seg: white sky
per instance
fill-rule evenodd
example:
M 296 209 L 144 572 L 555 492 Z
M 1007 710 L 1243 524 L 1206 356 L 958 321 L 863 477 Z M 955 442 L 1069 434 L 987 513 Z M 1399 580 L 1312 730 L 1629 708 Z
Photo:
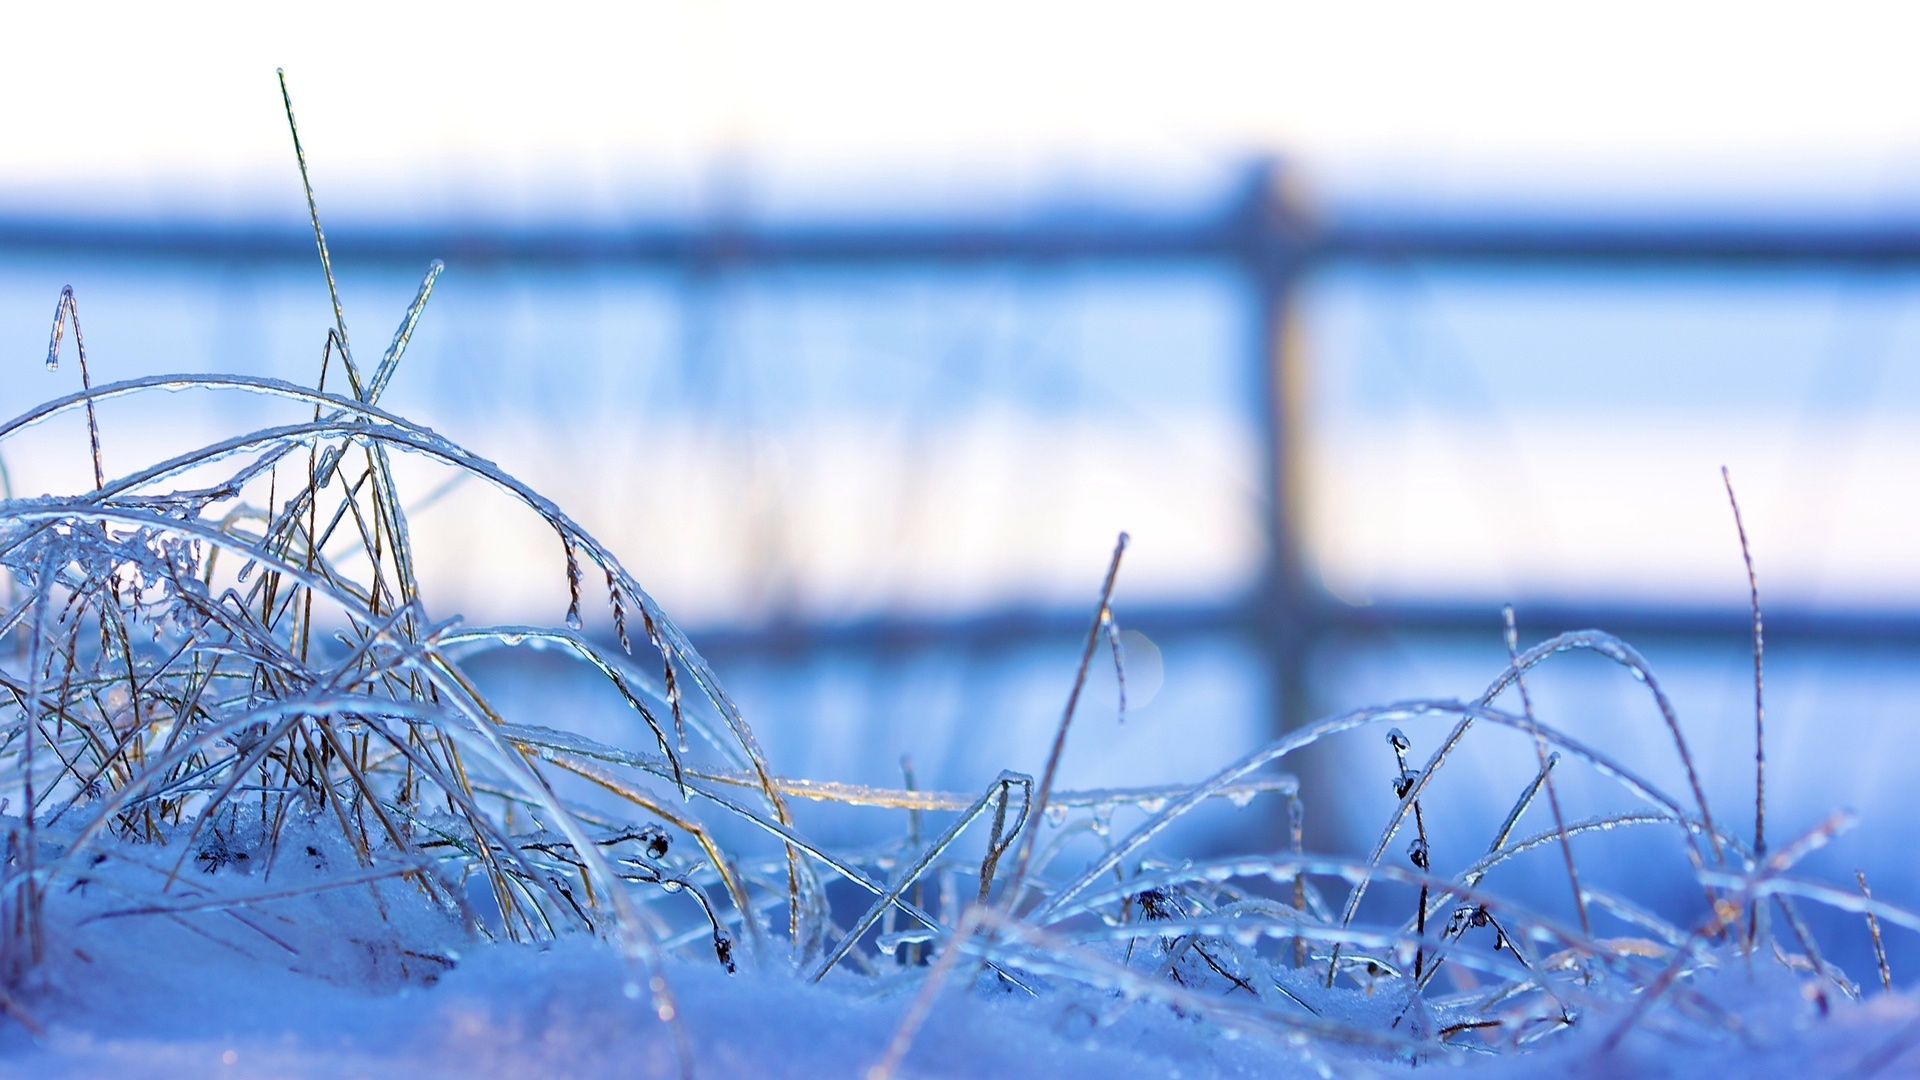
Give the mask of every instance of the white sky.
M 0 194 L 8 201 L 227 201 L 287 179 L 288 152 L 271 71 L 285 65 L 325 192 L 563 205 L 648 181 L 671 189 L 722 152 L 764 169 L 828 176 L 911 174 L 927 182 L 1099 172 L 1115 165 L 1181 175 L 1251 148 L 1283 149 L 1331 174 L 1433 194 L 1465 183 L 1539 192 L 1805 189 L 1875 197 L 1920 174 L 1920 6 L 1895 4 L 1437 3 L 931 3 L 633 3 L 596 6 L 371 3 L 343 0 L 322 4 L 12 4 L 0 16 Z
M 375 211 L 411 221 L 436 213 L 603 213 L 650 201 L 698 202 L 722 159 L 748 164 L 757 201 L 782 182 L 855 207 L 899 198 L 1042 192 L 1061 177 L 1191 177 L 1255 151 L 1283 151 L 1308 164 L 1335 193 L 1386 189 L 1406 199 L 1765 201 L 1815 198 L 1824 208 L 1920 207 L 1920 4 L 1479 3 L 1038 3 L 1033 0 L 640 3 L 570 8 L 329 0 L 299 5 L 22 4 L 0 7 L 0 212 L 55 205 L 118 212 L 253 212 L 295 226 L 304 218 L 272 70 L 287 67 L 328 220 Z M 1920 520 L 1873 517 L 1893 483 L 1872 473 L 1871 498 L 1834 497 L 1872 544 L 1843 550 L 1818 529 L 1795 531 L 1801 489 L 1766 450 L 1797 445 L 1773 427 L 1726 435 L 1675 471 L 1692 443 L 1638 469 L 1624 494 L 1606 503 L 1599 479 L 1564 485 L 1581 503 L 1564 511 L 1565 533 L 1588 544 L 1551 569 L 1663 566 L 1702 580 L 1711 566 L 1732 575 L 1712 462 L 1732 460 L 1755 522 L 1782 556 L 1768 573 L 1844 561 L 1867 575 L 1836 586 L 1920 596 L 1920 577 L 1889 580 L 1920 537 Z M 1453 497 L 1424 444 L 1398 460 L 1352 457 L 1349 491 L 1374 502 L 1323 508 L 1339 550 L 1355 556 L 1348 578 L 1408 576 L 1509 587 L 1531 547 L 1487 570 L 1496 541 L 1451 529 L 1464 554 L 1404 526 L 1420 504 L 1379 498 L 1394 483 L 1421 497 Z M 1641 518 L 1594 508 L 1656 504 L 1641 478 L 1665 470 L 1689 484 L 1663 503 L 1698 509 L 1697 547 L 1640 555 Z M 1507 477 L 1508 465 L 1463 458 L 1462 485 Z M 1601 461 L 1618 433 L 1581 443 Z M 1851 475 L 1837 456 L 1819 481 Z

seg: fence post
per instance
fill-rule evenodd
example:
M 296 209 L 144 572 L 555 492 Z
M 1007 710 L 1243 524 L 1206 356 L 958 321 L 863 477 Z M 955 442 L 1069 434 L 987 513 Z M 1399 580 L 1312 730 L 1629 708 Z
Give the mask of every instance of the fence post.
M 1275 734 L 1293 729 L 1309 720 L 1315 705 L 1310 665 L 1317 627 L 1315 590 L 1311 586 L 1304 550 L 1305 501 L 1304 436 L 1306 369 L 1298 318 L 1297 286 L 1309 252 L 1311 221 L 1302 197 L 1284 163 L 1268 160 L 1255 166 L 1240 219 L 1242 263 L 1254 295 L 1254 324 L 1250 362 L 1256 370 L 1256 418 L 1260 432 L 1265 492 L 1266 559 L 1252 620 L 1266 655 Z

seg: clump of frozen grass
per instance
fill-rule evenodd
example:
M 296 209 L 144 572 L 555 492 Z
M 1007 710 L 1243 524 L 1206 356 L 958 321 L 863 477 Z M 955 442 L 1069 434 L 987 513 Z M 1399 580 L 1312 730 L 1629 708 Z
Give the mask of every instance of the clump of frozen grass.
M 0 788 L 7 860 L 0 874 L 0 1009 L 32 1028 L 34 978 L 61 933 L 83 921 L 165 919 L 200 933 L 229 922 L 270 937 L 253 916 L 317 896 L 361 895 L 387 940 L 359 945 L 386 976 L 424 982 L 455 961 L 445 933 L 535 943 L 574 933 L 604 936 L 632 959 L 663 1022 L 678 1016 L 658 961 L 668 955 L 790 967 L 815 982 L 834 976 L 903 1000 L 902 1024 L 872 1074 L 885 1077 L 907 1060 L 917 1028 L 949 995 L 969 989 L 1068 1002 L 1107 1025 L 1136 1008 L 1160 1008 L 1321 1061 L 1352 1053 L 1382 1061 L 1514 1052 L 1589 1030 L 1597 1053 L 1638 1027 L 1732 1040 L 1749 1036 L 1708 987 L 1710 973 L 1775 965 L 1819 1002 L 1859 990 L 1821 955 L 1795 904 L 1806 899 L 1866 915 L 1878 951 L 1882 923 L 1920 931 L 1920 918 L 1857 890 L 1798 878 L 1793 866 L 1847 824 L 1840 816 L 1785 844 L 1765 845 L 1762 794 L 1751 842 L 1715 823 L 1675 710 L 1641 655 L 1598 630 L 1564 634 L 1522 651 L 1509 617 L 1510 663 L 1474 701 L 1414 700 L 1348 712 L 1291 733 L 1192 786 L 1083 792 L 1053 790 L 1082 691 L 1104 639 L 1125 687 L 1111 596 L 1126 539 L 1114 551 L 1055 740 L 1039 778 L 1006 771 L 978 792 L 941 792 L 883 788 L 779 777 L 705 661 L 616 558 L 553 504 L 481 457 L 380 407 L 441 269 L 436 262 L 372 370 L 355 361 L 316 210 L 314 231 L 335 312 L 314 387 L 244 375 L 158 375 L 92 386 L 72 292 L 60 293 L 47 362 L 56 366 L 69 325 L 83 387 L 0 426 L 0 452 L 21 430 L 65 414 L 86 413 L 92 490 L 0 501 Z M 468 627 L 436 616 L 421 591 L 394 455 L 421 457 L 497 488 L 553 530 L 568 605 L 556 626 Z M 1540 663 L 1576 650 L 1610 659 L 1647 687 L 1688 787 L 1680 797 L 1537 718 L 1524 680 Z M 1299 782 L 1276 768 L 1322 740 L 1371 728 L 1389 744 L 1397 805 L 1373 846 L 1357 858 L 1305 850 Z M 518 648 L 541 648 L 584 664 L 615 691 L 652 736 L 643 746 L 608 746 L 551 715 L 518 718 L 494 706 L 473 674 L 477 657 Z M 95 405 L 130 397 L 159 412 L 182 390 L 275 400 L 298 416 L 121 473 L 108 472 Z M 1506 728 L 1535 747 L 1538 770 L 1518 779 L 1511 811 L 1454 871 L 1436 869 L 1424 801 L 1466 737 Z M 1645 910 L 1579 870 L 1574 850 L 1626 829 L 1670 829 L 1700 885 L 1707 915 L 1686 926 Z M 1209 799 L 1243 805 L 1265 794 L 1286 799 L 1285 847 L 1195 861 L 1159 857 L 1153 843 Z M 809 841 L 792 811 L 793 800 L 830 801 L 899 815 L 897 843 L 840 852 Z M 1533 850 L 1561 855 L 1577 920 L 1556 919 L 1496 889 L 1489 876 Z M 1565 761 L 1609 777 L 1638 807 L 1575 819 L 1564 810 L 1554 775 Z M 1758 588 L 1754 585 L 1757 789 L 1764 774 Z M 1400 726 L 1448 724 L 1423 762 Z M 588 609 L 604 604 L 611 635 L 587 634 Z M 1521 828 L 1544 792 L 1552 827 Z

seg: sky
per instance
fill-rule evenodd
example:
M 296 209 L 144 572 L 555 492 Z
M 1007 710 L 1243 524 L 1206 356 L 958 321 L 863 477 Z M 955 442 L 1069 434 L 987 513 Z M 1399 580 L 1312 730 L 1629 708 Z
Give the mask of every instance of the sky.
M 1156 193 L 1211 191 L 1252 154 L 1287 155 L 1329 202 L 1640 208 L 1920 214 L 1919 6 L 1718 4 L 1289 3 L 755 3 L 750 0 L 531 7 L 339 1 L 320 5 L 12 5 L 0 17 L 0 214 L 241 215 L 298 228 L 305 216 L 273 71 L 286 68 L 326 220 L 614 218 L 728 204 L 737 209 L 1009 206 L 1117 183 Z M 1885 519 L 1905 476 L 1863 472 L 1852 463 L 1910 461 L 1910 405 L 1873 412 L 1883 363 L 1814 362 L 1861 351 L 1834 331 L 1885 307 L 1885 356 L 1906 356 L 1908 294 L 1864 301 L 1824 278 L 1725 312 L 1671 282 L 1617 303 L 1579 281 L 1539 295 L 1502 292 L 1490 315 L 1445 289 L 1433 290 L 1418 340 L 1454 340 L 1500 394 L 1547 370 L 1554 394 L 1512 403 L 1509 443 L 1486 443 L 1487 411 L 1407 392 L 1400 412 L 1325 422 L 1341 474 L 1321 486 L 1335 578 L 1357 597 L 1437 581 L 1507 596 L 1529 581 L 1705 583 L 1708 567 L 1729 574 L 1716 466 L 1736 465 L 1783 578 L 1832 564 L 1845 597 L 1920 597 L 1920 571 L 1905 570 L 1920 518 Z M 1522 451 L 1543 476 L 1569 477 L 1627 443 L 1660 458 L 1563 485 L 1567 507 L 1539 495 L 1540 516 L 1571 539 L 1549 560 L 1552 527 L 1491 517 L 1483 532 L 1440 527 L 1445 508 L 1507 474 L 1502 458 Z M 1620 428 L 1764 383 L 1779 409 L 1706 431 L 1705 413 L 1629 441 Z M 167 363 L 199 363 L 245 333 L 254 301 L 218 293 Z M 112 352 L 115 313 L 160 290 L 80 279 L 103 357 Z M 1388 287 L 1349 321 L 1370 333 L 1422 303 Z M 1799 421 L 1787 406 L 1824 394 L 1822 379 L 1842 386 L 1853 412 Z M 19 292 L 18 335 L 36 349 L 46 300 L 37 276 Z M 1837 526 L 1798 530 L 1807 488 L 1828 490 Z M 1194 534 L 1231 539 L 1250 519 L 1183 508 L 1171 517 L 1211 523 Z M 1706 388 L 1690 395 L 1648 376 L 1622 377 L 1621 357 L 1645 372 L 1694 371 Z M 434 303 L 441 312 L 484 294 L 457 266 Z M 1606 385 L 1628 401 L 1585 437 L 1568 419 L 1599 416 Z M 1317 341 L 1330 386 L 1351 350 L 1324 333 Z M 1191 370 L 1200 341 L 1151 344 Z M 1235 541 L 1205 565 L 1242 566 L 1253 545 Z M 1086 511 L 1090 549 L 1103 554 L 1108 518 Z M 1794 464 L 1813 443 L 1832 450 L 1825 472 Z M 436 350 L 430 321 L 409 368 L 420 373 Z M 1410 363 L 1397 352 L 1368 346 L 1395 380 Z M 1418 422 L 1427 412 L 1457 424 L 1436 443 Z M 1691 522 L 1684 538 L 1649 532 L 1641 520 Z M 1666 303 L 1709 313 L 1696 325 L 1661 316 Z M 1106 340 L 1088 353 L 1110 368 L 1123 352 Z M 1458 389 L 1465 360 L 1428 380 Z M 1221 506 L 1242 506 L 1241 487 L 1222 486 Z M 1546 312 L 1552 332 L 1514 335 Z
M 413 214 L 434 206 L 537 215 L 701 199 L 717 175 L 748 173 L 793 199 L 832 202 L 858 176 L 873 190 L 897 186 L 955 199 L 1122 174 L 1150 183 L 1191 186 L 1248 152 L 1285 152 L 1333 191 L 1440 200 L 1486 194 L 1515 199 L 1814 199 L 1829 205 L 1881 205 L 1920 177 L 1920 95 L 1910 54 L 1920 8 L 1897 4 L 1613 3 L 1041 3 L 988 0 L 963 4 L 699 2 L 586 5 L 391 4 L 345 0 L 324 5 L 196 4 L 10 5 L 0 22 L 0 203 L 134 210 L 244 210 L 285 185 L 287 147 L 272 70 L 287 68 L 308 142 L 347 209 Z

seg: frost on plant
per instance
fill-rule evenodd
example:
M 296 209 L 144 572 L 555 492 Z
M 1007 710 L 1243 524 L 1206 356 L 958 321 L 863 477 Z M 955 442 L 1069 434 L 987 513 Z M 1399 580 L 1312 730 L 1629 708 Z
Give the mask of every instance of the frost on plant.
M 250 375 L 154 375 L 93 385 L 71 290 L 59 294 L 47 361 L 57 361 L 70 326 L 81 388 L 0 425 L 0 456 L 27 427 L 84 412 L 91 488 L 0 502 L 0 826 L 0 1009 L 31 1026 L 35 971 L 76 925 L 158 919 L 239 938 L 290 965 L 340 977 L 430 982 L 471 938 L 540 942 L 578 933 L 606 938 L 644 970 L 658 1016 L 677 1016 L 659 964 L 668 955 L 734 969 L 784 964 L 813 981 L 858 979 L 901 1003 L 901 1024 L 874 1074 L 908 1061 L 917 1028 L 946 996 L 970 990 L 1069 1003 L 1104 1026 L 1141 1007 L 1275 1042 L 1288 1054 L 1398 1059 L 1522 1050 L 1568 1032 L 1593 1031 L 1600 1051 L 1637 1027 L 1735 1039 L 1739 1029 L 1706 988 L 1711 971 L 1772 964 L 1811 990 L 1809 1001 L 1859 993 L 1821 954 L 1795 904 L 1830 904 L 1911 930 L 1920 920 L 1866 893 L 1796 878 L 1793 865 L 1846 824 L 1841 818 L 1766 849 L 1726 830 L 1710 812 L 1676 713 L 1638 652 L 1597 630 L 1563 635 L 1521 652 L 1475 701 L 1413 701 L 1353 711 L 1293 732 L 1192 786 L 1055 792 L 1052 780 L 1102 635 L 1122 662 L 1110 596 L 1124 540 L 1105 581 L 1051 757 L 1039 779 L 1009 770 L 972 792 L 897 790 L 780 776 L 693 645 L 613 555 L 559 508 L 482 457 L 381 407 L 442 267 L 433 263 L 384 354 L 368 369 L 354 358 L 316 211 L 313 226 L 335 312 L 312 387 Z M 568 602 L 554 625 L 466 626 L 422 596 L 395 458 L 418 458 L 492 486 L 551 529 Z M 1523 678 L 1542 661 L 1578 649 L 1616 661 L 1651 694 L 1689 789 L 1677 796 L 1535 717 Z M 1364 855 L 1321 855 L 1305 849 L 1299 782 L 1277 769 L 1319 741 L 1355 731 L 1387 739 L 1395 810 Z M 569 727 L 563 713 L 521 717 L 495 706 L 474 674 L 476 657 L 534 647 L 575 661 L 604 681 L 649 735 L 637 745 L 612 746 Z M 152 462 L 104 453 L 96 405 L 124 398 L 162 415 L 183 392 L 263 398 L 283 421 Z M 1669 829 L 1706 897 L 1706 917 L 1684 926 L 1647 912 L 1576 871 L 1575 851 L 1624 829 Z M 1538 749 L 1539 769 L 1516 779 L 1514 808 L 1489 836 L 1430 836 L 1425 800 L 1464 739 L 1504 731 Z M 1211 799 L 1243 806 L 1260 797 L 1287 840 L 1200 861 L 1162 858 L 1154 842 Z M 263 912 L 322 895 L 374 919 L 351 971 L 277 938 Z M 899 818 L 899 839 L 874 849 L 833 850 L 810 841 L 791 809 L 795 800 L 839 802 Z M 1499 891 L 1501 866 L 1536 849 L 1564 856 L 1578 921 L 1538 912 Z M 1612 780 L 1635 807 L 1582 817 L 1563 811 L 1554 776 L 1564 761 Z

